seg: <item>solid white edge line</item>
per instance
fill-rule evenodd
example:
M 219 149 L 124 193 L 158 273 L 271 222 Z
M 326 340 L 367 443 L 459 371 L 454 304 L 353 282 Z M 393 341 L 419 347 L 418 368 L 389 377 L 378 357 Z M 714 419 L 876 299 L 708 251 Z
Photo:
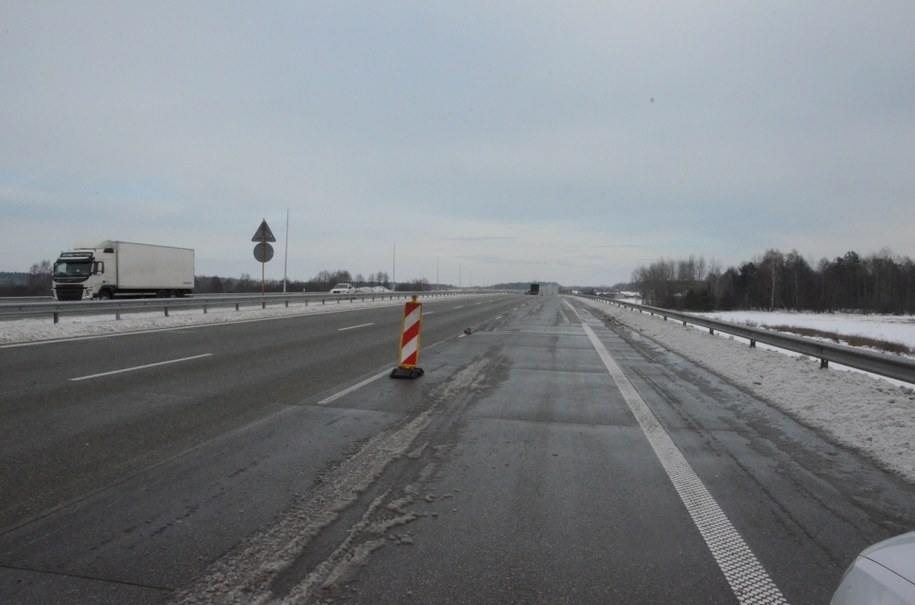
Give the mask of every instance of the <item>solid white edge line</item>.
M 590 326 L 585 323 L 576 309 L 566 301 L 581 321 L 581 325 L 604 365 L 626 401 L 687 510 L 739 602 L 743 605 L 787 605 L 787 601 L 708 490 L 683 456 L 657 418 L 641 397 Z
M 155 367 L 187 361 L 208 357 L 214 355 L 211 353 L 203 354 L 179 359 L 171 360 L 122 369 L 101 373 L 79 377 L 71 378 L 68 380 L 73 381 L 78 381 L 101 377 L 128 372 Z

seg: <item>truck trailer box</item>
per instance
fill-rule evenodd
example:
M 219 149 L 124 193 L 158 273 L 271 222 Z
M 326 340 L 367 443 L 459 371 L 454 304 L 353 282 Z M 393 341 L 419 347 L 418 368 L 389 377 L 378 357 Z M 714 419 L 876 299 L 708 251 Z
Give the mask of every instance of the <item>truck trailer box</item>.
M 194 284 L 194 250 L 183 248 L 115 241 L 106 243 L 112 244 L 115 250 L 117 282 L 118 289 L 144 289 L 169 290 L 192 289 Z

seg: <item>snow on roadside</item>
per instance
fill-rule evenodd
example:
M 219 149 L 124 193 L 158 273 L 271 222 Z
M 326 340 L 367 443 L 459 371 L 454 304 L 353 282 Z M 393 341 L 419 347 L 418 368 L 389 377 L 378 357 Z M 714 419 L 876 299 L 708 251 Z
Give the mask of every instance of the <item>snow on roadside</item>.
M 366 301 L 351 302 L 346 300 L 334 301 L 323 304 L 313 301 L 308 304 L 291 304 L 288 308 L 279 304 L 263 309 L 257 305 L 243 306 L 237 311 L 231 305 L 209 308 L 206 314 L 201 308 L 170 310 L 168 318 L 161 312 L 124 313 L 119 320 L 115 320 L 113 312 L 96 315 L 61 315 L 59 323 L 54 324 L 50 316 L 42 318 L 0 321 L 0 346 L 79 337 L 106 335 L 160 329 L 171 329 L 184 327 L 284 317 L 356 310 L 370 307 L 403 306 L 405 300 L 401 298 L 392 300 Z M 430 299 L 435 300 L 454 300 L 454 296 L 447 299 Z
M 719 334 L 713 336 L 677 322 L 595 301 L 579 299 L 583 303 L 599 309 L 640 334 L 709 369 L 776 406 L 804 424 L 822 432 L 841 445 L 858 451 L 910 482 L 915 484 L 915 390 L 867 374 L 819 369 L 819 361 L 802 356 L 793 356 L 759 347 L 751 348 L 744 342 Z
M 693 315 L 739 324 L 747 324 L 758 327 L 770 328 L 776 326 L 788 326 L 802 328 L 810 328 L 827 332 L 833 332 L 846 336 L 861 336 L 903 344 L 911 349 L 915 349 L 915 316 L 872 315 L 841 313 L 819 314 L 782 312 L 740 311 L 725 312 L 691 313 Z

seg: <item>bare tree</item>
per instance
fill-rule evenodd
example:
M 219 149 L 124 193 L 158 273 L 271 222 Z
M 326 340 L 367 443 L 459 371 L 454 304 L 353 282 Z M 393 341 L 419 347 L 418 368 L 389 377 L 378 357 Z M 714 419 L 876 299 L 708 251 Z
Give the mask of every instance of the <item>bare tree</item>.
M 50 260 L 44 260 L 39 263 L 33 264 L 30 269 L 28 277 L 27 287 L 30 294 L 35 295 L 47 295 L 51 293 L 52 265 Z
M 716 259 L 712 259 L 709 264 L 709 268 L 706 279 L 712 294 L 712 298 L 715 309 L 719 308 L 721 297 L 721 267 L 720 262 Z
M 784 271 L 785 261 L 783 254 L 777 250 L 769 249 L 758 264 L 768 278 L 768 284 L 769 300 L 768 307 L 770 310 L 776 308 L 778 302 L 778 306 L 783 306 L 781 303 L 781 297 L 777 296 L 778 292 L 778 287 L 781 282 L 781 275 Z

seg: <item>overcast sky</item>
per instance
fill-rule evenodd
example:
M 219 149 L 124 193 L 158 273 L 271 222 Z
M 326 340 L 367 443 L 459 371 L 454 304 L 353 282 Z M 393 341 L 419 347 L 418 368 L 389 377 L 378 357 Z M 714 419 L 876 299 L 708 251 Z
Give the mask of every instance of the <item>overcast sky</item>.
M 4 248 L 0 270 L 21 271 L 76 244 L 115 239 L 195 248 L 198 275 L 261 276 L 250 239 L 264 217 L 279 240 L 266 276 L 283 278 L 288 208 L 288 278 L 307 280 L 323 269 L 395 273 L 398 282 L 421 278 L 462 285 L 534 280 L 583 285 L 609 285 L 629 279 L 634 268 L 658 259 L 702 256 L 728 267 L 775 248 L 817 260 L 855 250 L 864 256 L 888 248 L 897 255 L 915 255 L 915 1 L 668 2 L 326 1 L 248 2 L 1 0 L 0 7 L 0 230 Z

